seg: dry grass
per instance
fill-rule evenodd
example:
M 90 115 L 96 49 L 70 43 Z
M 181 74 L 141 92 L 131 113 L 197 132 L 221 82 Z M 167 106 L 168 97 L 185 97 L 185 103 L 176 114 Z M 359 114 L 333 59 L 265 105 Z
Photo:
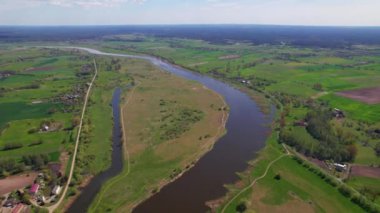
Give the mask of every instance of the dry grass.
M 136 81 L 139 84 L 129 101 L 130 103 L 124 109 L 127 138 L 127 147 L 132 158 L 147 147 L 154 146 L 155 154 L 163 157 L 164 160 L 172 160 L 178 158 L 178 156 L 195 159 L 208 150 L 216 140 L 198 139 L 207 135 L 213 136 L 220 135 L 218 127 L 225 124 L 222 123 L 223 111 L 217 110 L 224 105 L 219 96 L 207 88 L 199 84 L 182 79 L 166 72 L 154 70 L 151 68 L 139 70 L 136 74 L 132 69 L 129 73 L 133 75 Z M 191 126 L 191 129 L 185 132 L 178 138 L 160 143 L 156 142 L 158 140 L 152 131 L 156 130 L 161 123 L 160 119 L 162 107 L 160 107 L 160 100 L 165 100 L 174 101 L 177 103 L 170 103 L 175 110 L 180 107 L 201 110 L 204 114 L 203 119 Z
M 314 208 L 312 204 L 304 201 L 297 197 L 293 195 L 291 195 L 291 199 L 289 199 L 286 203 L 279 205 L 269 205 L 262 201 L 267 195 L 269 193 L 265 189 L 259 186 L 256 186 L 255 191 L 255 192 L 252 196 L 250 204 L 250 208 L 251 208 L 258 212 L 271 212 L 276 213 L 274 212 L 289 213 L 310 213 L 315 212 Z

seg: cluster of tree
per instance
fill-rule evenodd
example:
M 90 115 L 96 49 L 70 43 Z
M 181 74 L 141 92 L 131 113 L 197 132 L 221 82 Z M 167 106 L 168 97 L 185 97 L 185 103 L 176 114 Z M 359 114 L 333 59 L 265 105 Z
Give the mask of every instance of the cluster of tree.
M 164 141 L 173 139 L 177 138 L 185 132 L 189 130 L 192 124 L 198 122 L 204 117 L 204 113 L 200 110 L 184 108 L 180 109 L 175 109 L 175 111 L 171 108 L 167 108 L 164 106 L 168 103 L 172 103 L 171 101 L 167 102 L 163 100 L 160 100 L 160 106 L 166 108 L 162 110 L 168 113 L 163 114 L 160 120 L 161 122 L 159 129 L 160 139 Z
M 35 154 L 37 155 L 32 155 L 22 156 L 22 157 L 21 161 L 17 161 L 16 159 L 8 159 L 0 160 L 0 176 L 5 176 L 9 174 L 14 174 L 22 172 L 26 170 L 27 166 L 32 169 L 36 170 L 40 170 L 41 169 L 49 162 L 49 158 L 48 155 L 44 154 Z
M 372 138 L 373 139 L 380 139 L 380 128 L 371 128 L 366 131 L 368 136 Z
M 380 157 L 380 142 L 378 142 L 375 146 L 375 151 L 377 156 Z
M 342 130 L 338 131 L 334 131 L 334 128 L 331 124 L 332 115 L 329 109 L 320 107 L 312 109 L 307 115 L 305 120 L 307 121 L 308 125 L 306 128 L 307 132 L 318 141 L 307 142 L 300 138 L 295 134 L 287 129 L 282 129 L 280 133 L 280 141 L 296 148 L 299 151 L 308 156 L 311 156 L 323 160 L 333 160 L 337 162 L 343 162 L 352 161 L 355 157 L 357 153 L 357 149 L 354 143 L 353 135 L 346 135 Z
M 37 170 L 42 168 L 49 162 L 49 158 L 48 155 L 44 154 L 37 154 L 35 155 L 31 155 L 23 156 L 22 159 L 22 163 L 23 163 L 28 166 L 31 166 L 32 168 Z
M 334 129 L 330 122 L 333 117 L 330 109 L 321 107 L 312 109 L 312 110 L 307 114 L 306 119 L 309 125 L 305 128 L 309 133 L 311 135 L 320 142 L 319 146 L 314 155 L 318 158 L 323 159 L 333 159 L 338 162 L 347 161 L 351 161 L 354 159 L 357 152 L 356 148 L 354 144 L 354 135 L 344 135 L 344 132 L 340 129 L 335 134 Z
M 280 102 L 283 106 L 288 105 L 290 105 L 296 108 L 303 106 L 308 107 L 310 107 L 314 105 L 314 100 L 312 99 L 307 99 L 294 95 L 288 94 L 281 92 L 271 92 L 270 95 Z
M 323 91 L 323 87 L 322 84 L 318 83 L 317 83 L 313 85 L 313 89 L 319 91 Z
M 6 176 L 8 174 L 15 174 L 24 171 L 25 167 L 24 164 L 17 163 L 15 159 L 2 159 L 4 160 L 0 160 L 0 177 Z
M 86 64 L 82 66 L 81 70 L 76 73 L 76 74 L 78 77 L 85 76 L 89 75 L 94 72 L 94 65 L 92 64 Z
M 106 71 L 119 71 L 121 68 L 120 59 L 113 59 L 112 58 L 111 63 L 107 63 L 107 62 L 105 63 Z

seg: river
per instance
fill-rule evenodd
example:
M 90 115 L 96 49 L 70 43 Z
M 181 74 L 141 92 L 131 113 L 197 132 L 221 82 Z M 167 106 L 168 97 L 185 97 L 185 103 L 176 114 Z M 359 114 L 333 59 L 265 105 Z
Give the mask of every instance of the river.
M 125 54 L 107 53 L 88 48 L 68 47 L 83 50 L 96 55 L 133 58 L 146 60 L 166 71 L 189 80 L 194 80 L 204 85 L 210 89 L 222 95 L 229 106 L 229 118 L 226 125 L 227 133 L 221 138 L 217 142 L 212 150 L 206 154 L 197 162 L 195 166 L 188 171 L 175 181 L 165 186 L 162 190 L 145 201 L 135 208 L 132 212 L 139 213 L 153 213 L 157 212 L 161 213 L 197 213 L 205 212 L 209 210 L 205 203 L 210 200 L 216 199 L 224 195 L 227 191 L 223 185 L 233 183 L 239 179 L 236 173 L 244 171 L 247 167 L 247 162 L 255 157 L 256 153 L 265 146 L 265 142 L 270 132 L 269 124 L 272 122 L 273 114 L 268 116 L 263 113 L 255 102 L 249 96 L 237 89 L 225 83 L 204 75 L 193 72 L 153 57 L 147 56 L 138 56 Z M 86 186 L 79 197 L 70 208 L 68 212 L 85 212 L 96 195 L 103 183 L 111 177 L 117 175 L 122 168 L 122 158 L 120 144 L 120 120 L 119 115 L 115 116 L 115 107 L 114 107 L 114 120 L 115 124 L 112 158 L 112 166 L 106 171 L 100 174 L 91 180 L 90 184 Z M 115 105 L 115 94 L 114 93 L 113 106 Z M 115 129 L 118 125 L 119 131 Z

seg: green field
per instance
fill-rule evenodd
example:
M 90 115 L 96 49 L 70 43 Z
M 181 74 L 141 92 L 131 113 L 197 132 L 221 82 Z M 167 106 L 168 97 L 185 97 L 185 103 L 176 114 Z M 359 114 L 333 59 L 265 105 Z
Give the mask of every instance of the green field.
M 351 177 L 347 182 L 347 184 L 366 195 L 371 200 L 380 205 L 380 180 L 375 178 L 363 177 Z
M 305 98 L 314 96 L 321 93 L 313 88 L 314 84 L 321 84 L 323 91 L 330 94 L 344 90 L 378 86 L 380 63 L 377 51 L 358 49 L 343 50 L 325 49 L 299 48 L 290 46 L 248 45 L 243 44 L 223 45 L 211 44 L 203 41 L 180 39 L 158 39 L 146 36 L 144 42 L 131 42 L 120 37 L 120 41 L 109 41 L 105 39 L 101 46 L 104 50 L 116 52 L 134 52 L 160 56 L 188 68 L 204 73 L 208 73 L 226 78 L 243 78 L 250 79 L 256 86 L 271 92 L 280 92 Z M 352 100 L 330 95 L 325 99 L 331 101 L 331 106 L 344 109 L 354 118 L 373 123 L 380 121 L 379 110 L 379 104 L 369 106 Z M 235 54 L 240 57 L 228 60 L 221 57 Z M 361 52 L 360 56 L 357 52 Z
M 228 206 L 224 212 L 236 212 L 237 206 L 245 203 L 246 207 L 254 212 L 365 212 L 360 207 L 352 203 L 349 199 L 345 197 L 335 188 L 330 185 L 317 175 L 302 166 L 289 156 L 286 156 L 273 164 L 265 177 L 257 182 L 254 186 L 237 197 Z M 261 151 L 257 160 L 252 163 L 252 168 L 242 175 L 242 180 L 243 184 L 238 184 L 235 186 L 229 186 L 230 192 L 228 198 L 230 198 L 240 191 L 242 186 L 248 185 L 248 180 L 252 181 L 264 173 L 269 163 L 280 156 L 284 154 L 283 149 L 277 142 L 276 136 L 272 136 L 268 141 L 265 149 Z M 279 174 L 281 179 L 277 181 L 274 177 Z M 219 213 L 224 208 L 223 204 L 218 210 Z
M 1 67 L 0 72 L 11 72 L 12 75 L 0 78 L 0 150 L 7 146 L 17 146 L 13 149 L 4 151 L 0 151 L 0 159 L 15 159 L 17 162 L 23 155 L 38 154 L 48 154 L 51 161 L 58 161 L 60 152 L 65 149 L 69 149 L 70 145 L 69 142 L 72 131 L 67 129 L 71 129 L 71 120 L 75 115 L 80 107 L 80 99 L 74 104 L 69 105 L 58 99 L 65 94 L 72 93 L 78 85 L 85 85 L 86 77 L 78 77 L 76 74 L 86 62 L 86 60 L 78 60 L 76 56 L 67 52 L 48 50 L 27 49 L 9 50 L 7 54 L 1 57 Z M 45 132 L 41 131 L 42 124 L 51 124 L 52 130 Z

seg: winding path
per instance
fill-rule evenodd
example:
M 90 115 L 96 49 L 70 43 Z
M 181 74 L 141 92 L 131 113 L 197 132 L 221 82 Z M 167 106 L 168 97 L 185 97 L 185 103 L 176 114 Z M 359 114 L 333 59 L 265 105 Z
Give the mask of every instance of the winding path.
M 84 117 L 87 106 L 88 101 L 91 91 L 93 84 L 94 83 L 98 73 L 97 67 L 95 59 L 94 58 L 93 64 L 94 62 L 95 73 L 89 85 L 84 101 L 83 109 L 82 110 L 80 122 L 77 136 L 74 151 L 69 174 L 67 182 L 62 193 L 58 202 L 53 205 L 49 207 L 47 207 L 47 210 L 51 213 L 58 208 L 64 199 L 68 190 L 73 174 L 75 166 L 77 153 L 80 140 L 80 138 L 82 127 Z
M 233 201 L 243 193 L 254 186 L 254 184 L 258 182 L 259 180 L 264 179 L 272 165 L 283 158 L 284 157 L 290 155 L 290 153 L 286 147 L 286 145 L 282 144 L 285 150 L 286 150 L 286 154 L 284 154 L 275 159 L 268 164 L 266 169 L 264 173 L 259 177 L 253 180 L 250 185 L 249 185 L 243 189 L 231 199 L 229 201 L 224 207 L 221 212 L 222 213 L 226 212 L 225 211 Z

